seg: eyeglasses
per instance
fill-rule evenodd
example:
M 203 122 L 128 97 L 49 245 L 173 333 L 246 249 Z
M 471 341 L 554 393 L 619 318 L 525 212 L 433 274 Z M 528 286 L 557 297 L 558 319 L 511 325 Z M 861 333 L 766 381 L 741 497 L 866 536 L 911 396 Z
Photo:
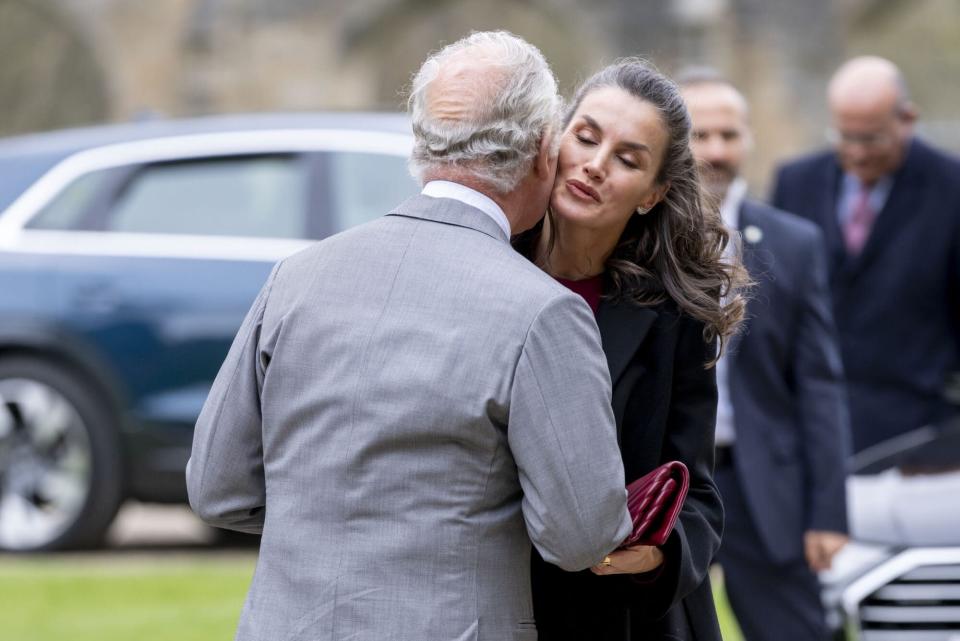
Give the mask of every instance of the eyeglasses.
M 893 142 L 893 136 L 887 132 L 865 133 L 866 134 L 841 132 L 832 128 L 828 128 L 825 132 L 826 138 L 832 145 L 857 146 L 868 148 L 874 148 L 886 146 Z

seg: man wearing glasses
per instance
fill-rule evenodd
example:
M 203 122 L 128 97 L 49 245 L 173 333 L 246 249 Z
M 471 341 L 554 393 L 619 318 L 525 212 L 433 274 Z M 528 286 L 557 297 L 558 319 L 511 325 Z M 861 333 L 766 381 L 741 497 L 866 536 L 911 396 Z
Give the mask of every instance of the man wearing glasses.
M 795 160 L 778 169 L 772 205 L 812 220 L 821 227 L 827 248 L 834 312 L 848 384 L 854 449 L 855 453 L 902 433 L 936 422 L 950 411 L 943 392 L 958 363 L 960 320 L 958 302 L 960 271 L 960 162 L 913 135 L 917 115 L 900 72 L 891 61 L 875 57 L 859 57 L 846 62 L 833 76 L 827 93 L 833 128 L 828 133 L 834 149 Z

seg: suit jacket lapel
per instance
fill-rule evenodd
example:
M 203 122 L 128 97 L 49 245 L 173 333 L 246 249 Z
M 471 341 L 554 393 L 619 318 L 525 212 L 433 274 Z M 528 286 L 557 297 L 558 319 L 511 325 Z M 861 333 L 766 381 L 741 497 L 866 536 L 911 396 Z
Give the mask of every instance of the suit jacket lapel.
M 597 313 L 597 320 L 612 382 L 615 385 L 646 336 L 658 315 L 654 308 L 639 306 L 624 300 L 614 302 L 602 300 Z
M 763 235 L 764 229 L 759 225 L 749 201 L 745 199 L 741 205 L 738 218 L 738 225 L 742 241 L 742 259 L 747 272 L 757 284 L 757 289 L 761 288 L 764 280 L 763 274 L 771 268 L 767 261 L 762 261 L 759 252 L 764 248 Z M 734 335 L 726 349 L 733 359 L 746 332 L 746 328 Z M 755 227 L 760 231 L 760 235 L 751 242 L 746 238 L 753 235 L 744 232 L 749 227 Z
M 838 217 L 838 203 L 840 180 L 842 172 L 840 167 L 834 156 L 829 162 L 825 163 L 823 169 L 825 174 L 819 182 L 826 187 L 819 191 L 811 187 L 811 191 L 815 193 L 819 201 L 817 209 L 820 220 L 816 221 L 820 225 L 827 247 L 831 274 L 836 273 L 848 259 L 843 233 Z

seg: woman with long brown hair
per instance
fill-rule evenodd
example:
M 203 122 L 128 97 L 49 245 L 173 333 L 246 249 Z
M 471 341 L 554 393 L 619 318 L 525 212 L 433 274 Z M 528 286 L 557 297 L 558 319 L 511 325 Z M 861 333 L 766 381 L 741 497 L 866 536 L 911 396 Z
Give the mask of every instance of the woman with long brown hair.
M 680 517 L 665 546 L 639 546 L 611 554 L 602 565 L 581 573 L 566 573 L 534 556 L 532 571 L 535 613 L 541 641 L 613 641 L 644 639 L 720 639 L 707 568 L 719 546 L 723 511 L 712 476 L 717 389 L 713 364 L 743 317 L 744 303 L 739 291 L 748 281 L 716 209 L 705 204 L 689 143 L 690 120 L 676 85 L 642 60 L 627 58 L 589 77 L 577 92 L 567 116 L 561 138 L 556 181 L 549 212 L 541 225 L 515 240 L 518 249 L 563 284 L 584 296 L 596 313 L 613 384 L 613 402 L 628 483 L 665 462 L 679 459 L 690 469 L 690 489 Z

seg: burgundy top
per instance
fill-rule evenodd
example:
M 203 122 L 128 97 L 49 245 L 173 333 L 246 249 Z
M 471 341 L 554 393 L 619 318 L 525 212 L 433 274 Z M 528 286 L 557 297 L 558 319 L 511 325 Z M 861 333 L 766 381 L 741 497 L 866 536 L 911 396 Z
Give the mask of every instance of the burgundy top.
M 596 315 L 602 294 L 602 274 L 600 274 L 589 278 L 581 280 L 570 280 L 562 278 L 556 278 L 557 281 L 575 293 L 583 297 Z

